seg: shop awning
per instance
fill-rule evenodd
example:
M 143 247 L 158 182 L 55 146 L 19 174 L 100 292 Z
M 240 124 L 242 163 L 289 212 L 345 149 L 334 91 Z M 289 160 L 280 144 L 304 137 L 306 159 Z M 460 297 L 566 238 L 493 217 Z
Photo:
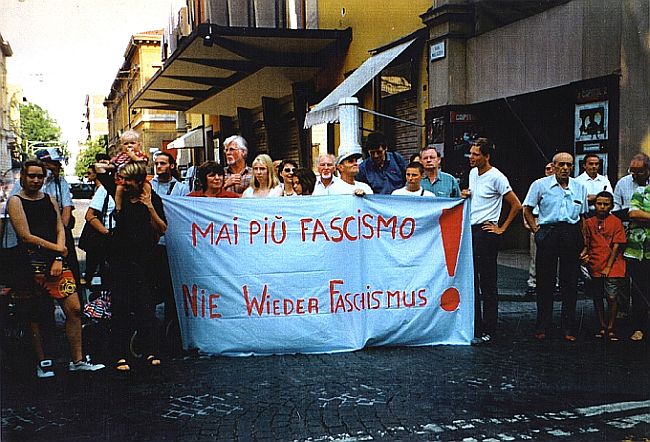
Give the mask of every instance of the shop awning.
M 368 83 L 409 47 L 411 46 L 416 39 L 414 38 L 371 56 L 363 63 L 348 77 L 306 115 L 304 126 L 307 129 L 316 124 L 329 123 L 337 122 L 339 117 L 338 110 L 338 103 L 341 98 L 352 97 L 357 93 Z
M 198 148 L 203 147 L 203 139 L 202 128 L 198 128 L 190 131 L 177 138 L 171 142 L 165 147 L 168 149 Z
M 262 97 L 280 98 L 292 94 L 292 83 L 311 79 L 317 72 L 346 50 L 351 40 L 351 29 L 333 30 L 258 28 L 226 27 L 206 23 L 198 26 L 191 34 L 180 41 L 178 48 L 134 98 L 131 107 L 165 110 L 173 110 L 226 115 L 236 115 L 238 107 L 251 108 L 259 106 Z

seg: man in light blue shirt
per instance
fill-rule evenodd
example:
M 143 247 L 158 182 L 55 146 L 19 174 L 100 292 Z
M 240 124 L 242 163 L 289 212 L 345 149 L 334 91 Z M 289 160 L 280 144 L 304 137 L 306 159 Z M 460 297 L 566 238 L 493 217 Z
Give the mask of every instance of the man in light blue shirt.
M 427 146 L 420 151 L 420 160 L 424 167 L 425 173 L 421 183 L 422 188 L 433 193 L 436 197 L 444 197 L 459 198 L 461 193 L 458 181 L 451 175 L 440 170 L 441 156 L 435 147 L 431 146 Z
M 523 203 L 523 211 L 525 219 L 534 235 L 537 246 L 536 263 L 537 287 L 537 320 L 535 337 L 539 340 L 545 340 L 551 334 L 553 309 L 553 292 L 556 279 L 558 260 L 561 269 L 560 282 L 563 300 L 561 325 L 564 339 L 569 342 L 575 342 L 575 315 L 577 296 L 577 285 L 579 273 L 579 256 L 583 243 L 581 226 L 583 217 L 588 211 L 587 189 L 579 182 L 570 177 L 574 164 L 572 155 L 565 152 L 559 152 L 553 158 L 555 174 L 547 177 L 541 178 L 533 182 Z M 532 214 L 535 206 L 539 206 L 539 214 L 537 218 Z

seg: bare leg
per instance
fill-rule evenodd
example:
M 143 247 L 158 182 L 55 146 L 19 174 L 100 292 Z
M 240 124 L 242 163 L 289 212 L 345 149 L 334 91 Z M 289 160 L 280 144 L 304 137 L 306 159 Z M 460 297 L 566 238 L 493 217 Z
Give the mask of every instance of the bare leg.
M 73 294 L 62 301 L 62 307 L 66 317 L 65 327 L 71 355 L 73 362 L 79 362 L 82 358 L 81 328 L 80 309 L 79 299 L 77 294 Z
M 608 297 L 609 311 L 608 329 L 613 331 L 616 317 L 618 310 L 618 306 L 617 297 L 615 296 L 613 297 Z

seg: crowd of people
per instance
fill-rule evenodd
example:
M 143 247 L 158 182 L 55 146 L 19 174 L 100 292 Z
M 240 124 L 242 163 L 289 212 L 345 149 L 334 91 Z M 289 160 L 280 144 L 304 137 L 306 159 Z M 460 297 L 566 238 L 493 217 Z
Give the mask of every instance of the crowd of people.
M 627 313 L 631 293 L 633 341 L 643 340 L 646 335 L 650 276 L 650 159 L 644 153 L 633 156 L 628 174 L 613 187 L 605 176 L 599 174 L 600 156 L 590 153 L 584 157 L 584 173 L 573 179 L 574 157 L 568 152 L 558 152 L 546 166 L 545 176 L 532 183 L 522 203 L 512 189 L 507 177 L 492 164 L 497 149 L 486 137 L 473 140 L 468 153 L 471 168 L 468 187 L 461 190 L 457 178 L 441 170 L 441 152 L 428 145 L 407 161 L 397 152 L 390 151 L 386 137 L 379 131 L 367 136 L 365 161 L 360 150 L 320 155 L 315 164 L 318 174 L 290 159 L 275 161 L 267 154 L 259 154 L 248 164 L 247 140 L 237 134 L 224 140 L 225 167 L 213 160 L 203 162 L 188 180 L 182 180 L 174 156 L 161 150 L 153 154 L 154 177 L 147 179 L 147 156 L 143 153 L 138 132 L 130 130 L 122 134 L 118 153 L 112 157 L 101 153 L 85 175 L 97 186 L 87 211 L 80 246 L 86 250 L 85 274 L 80 273 L 71 230 L 74 225 L 69 187 L 60 175 L 62 157 L 56 149 L 37 150 L 36 159 L 25 162 L 7 207 L 9 222 L 5 231 L 13 230 L 14 243 L 27 258 L 31 271 L 28 284 L 15 283 L 12 293 L 31 305 L 29 318 L 39 377 L 54 377 L 53 363 L 43 348 L 43 331 L 53 325 L 51 297 L 57 299 L 66 315 L 66 331 L 71 353 L 70 371 L 95 371 L 105 367 L 85 357 L 81 347 L 80 295 L 76 284 L 85 285 L 97 272 L 103 275 L 111 293 L 112 311 L 110 345 L 115 371 L 126 373 L 132 370 L 128 340 L 135 328 L 148 368 L 162 365 L 156 330 L 155 305 L 165 302 L 165 321 L 172 324 L 177 318 L 164 234 L 167 224 L 160 195 L 217 198 L 248 198 L 386 194 L 428 197 L 463 198 L 469 202 L 475 283 L 475 325 L 473 345 L 492 342 L 498 327 L 497 255 L 502 236 L 522 212 L 524 225 L 531 233 L 531 277 L 528 285 L 536 292 L 537 312 L 535 339 L 546 340 L 553 334 L 553 302 L 556 282 L 562 295 L 561 338 L 572 343 L 578 338 L 575 323 L 577 292 L 581 264 L 589 271 L 586 291 L 592 295 L 598 323 L 594 337 L 613 341 L 620 340 L 614 324 L 622 312 Z M 606 297 L 609 309 L 606 313 L 602 299 Z

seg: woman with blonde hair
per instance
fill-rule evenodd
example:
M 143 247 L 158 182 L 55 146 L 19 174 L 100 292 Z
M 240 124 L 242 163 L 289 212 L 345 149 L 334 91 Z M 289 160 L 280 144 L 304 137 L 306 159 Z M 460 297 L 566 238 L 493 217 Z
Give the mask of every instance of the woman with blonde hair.
M 282 196 L 283 189 L 279 184 L 278 178 L 274 168 L 272 159 L 267 154 L 261 154 L 256 157 L 252 163 L 253 174 L 253 178 L 250 183 L 250 187 L 243 192 L 242 198 L 251 197 L 275 197 Z

